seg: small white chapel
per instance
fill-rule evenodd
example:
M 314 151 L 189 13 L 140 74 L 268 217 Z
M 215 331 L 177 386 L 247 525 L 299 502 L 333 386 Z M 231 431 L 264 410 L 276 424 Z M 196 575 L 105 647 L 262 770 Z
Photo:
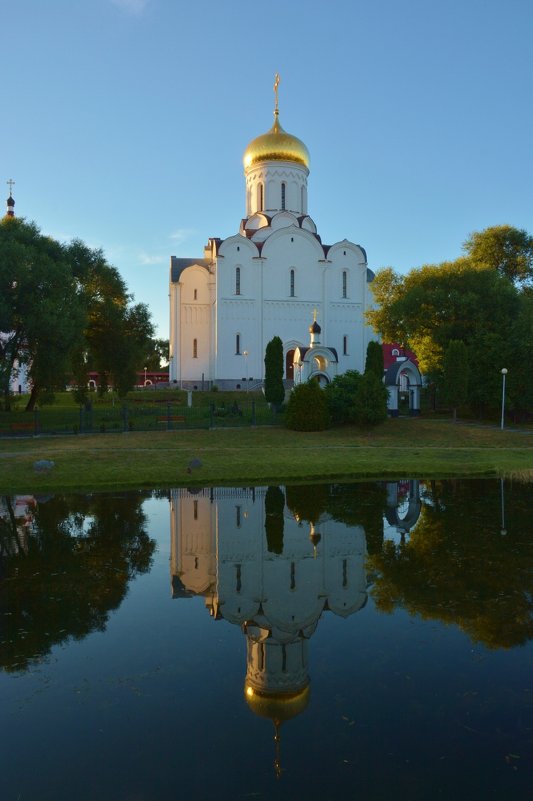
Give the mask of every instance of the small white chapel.
M 264 379 L 264 359 L 267 343 L 276 335 L 283 341 L 285 378 L 288 385 L 315 376 L 323 385 L 351 368 L 363 372 L 368 341 L 378 338 L 365 321 L 365 310 L 373 304 L 370 283 L 374 277 L 368 266 L 364 248 L 346 239 L 329 246 L 323 243 L 308 209 L 309 150 L 301 140 L 283 130 L 279 119 L 278 96 L 279 75 L 275 79 L 274 121 L 270 130 L 251 141 L 244 152 L 245 212 L 238 233 L 227 238 L 209 238 L 202 258 L 170 257 L 170 381 L 186 389 L 207 389 L 216 384 L 220 389 L 241 389 L 257 385 Z

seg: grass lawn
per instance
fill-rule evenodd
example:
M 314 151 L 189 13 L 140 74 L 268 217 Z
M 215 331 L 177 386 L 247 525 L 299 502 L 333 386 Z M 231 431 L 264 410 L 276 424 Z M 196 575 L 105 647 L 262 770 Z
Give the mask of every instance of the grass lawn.
M 115 489 L 223 484 L 241 486 L 327 480 L 359 480 L 367 478 L 433 478 L 451 476 L 508 476 L 533 481 L 533 434 L 532 430 L 513 431 L 438 420 L 400 418 L 389 421 L 369 432 L 347 427 L 312 433 L 291 432 L 283 428 L 249 428 L 171 432 L 155 432 L 5 439 L 0 442 L 0 493 Z M 49 472 L 37 473 L 32 465 L 39 459 L 51 460 L 56 464 Z M 201 460 L 201 467 L 188 468 L 191 459 Z

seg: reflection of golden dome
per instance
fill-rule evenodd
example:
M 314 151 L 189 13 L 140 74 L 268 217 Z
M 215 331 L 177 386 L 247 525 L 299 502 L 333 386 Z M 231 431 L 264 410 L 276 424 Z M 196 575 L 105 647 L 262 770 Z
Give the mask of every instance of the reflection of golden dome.
M 309 685 L 302 689 L 292 693 L 268 693 L 262 692 L 254 688 L 247 682 L 245 682 L 245 698 L 247 703 L 254 713 L 261 717 L 269 718 L 277 723 L 280 723 L 295 717 L 305 710 L 308 704 L 310 691 Z
M 304 143 L 296 137 L 284 131 L 279 122 L 278 110 L 274 114 L 274 123 L 271 129 L 266 133 L 257 137 L 250 142 L 244 153 L 243 162 L 245 171 L 259 162 L 268 161 L 284 161 L 295 162 L 309 168 L 310 158 L 308 150 Z

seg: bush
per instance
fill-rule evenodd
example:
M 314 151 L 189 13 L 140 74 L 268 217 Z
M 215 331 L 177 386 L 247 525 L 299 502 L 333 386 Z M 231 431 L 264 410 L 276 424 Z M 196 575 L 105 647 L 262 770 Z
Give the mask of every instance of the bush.
M 325 392 L 314 379 L 309 382 L 296 386 L 290 394 L 285 415 L 286 426 L 291 430 L 302 431 L 317 431 L 326 429 L 330 422 L 330 417 Z
M 325 394 L 331 419 L 337 424 L 354 423 L 358 425 L 375 425 L 387 419 L 387 408 L 388 392 L 382 381 L 375 373 L 370 371 L 363 375 L 352 369 L 340 376 L 336 376 L 331 384 L 326 387 Z
M 340 424 L 352 422 L 356 422 L 357 417 L 356 400 L 362 380 L 361 374 L 355 370 L 350 370 L 345 373 L 334 378 L 331 384 L 326 387 L 325 392 L 328 405 L 329 413 L 333 422 Z

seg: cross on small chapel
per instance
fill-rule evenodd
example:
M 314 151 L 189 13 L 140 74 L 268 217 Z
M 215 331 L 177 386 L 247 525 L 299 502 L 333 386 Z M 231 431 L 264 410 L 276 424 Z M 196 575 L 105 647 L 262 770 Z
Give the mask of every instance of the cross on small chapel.
M 10 198 L 12 195 L 12 186 L 15 185 L 15 181 L 14 181 L 11 179 L 9 179 L 6 183 L 8 184 L 10 192 Z

